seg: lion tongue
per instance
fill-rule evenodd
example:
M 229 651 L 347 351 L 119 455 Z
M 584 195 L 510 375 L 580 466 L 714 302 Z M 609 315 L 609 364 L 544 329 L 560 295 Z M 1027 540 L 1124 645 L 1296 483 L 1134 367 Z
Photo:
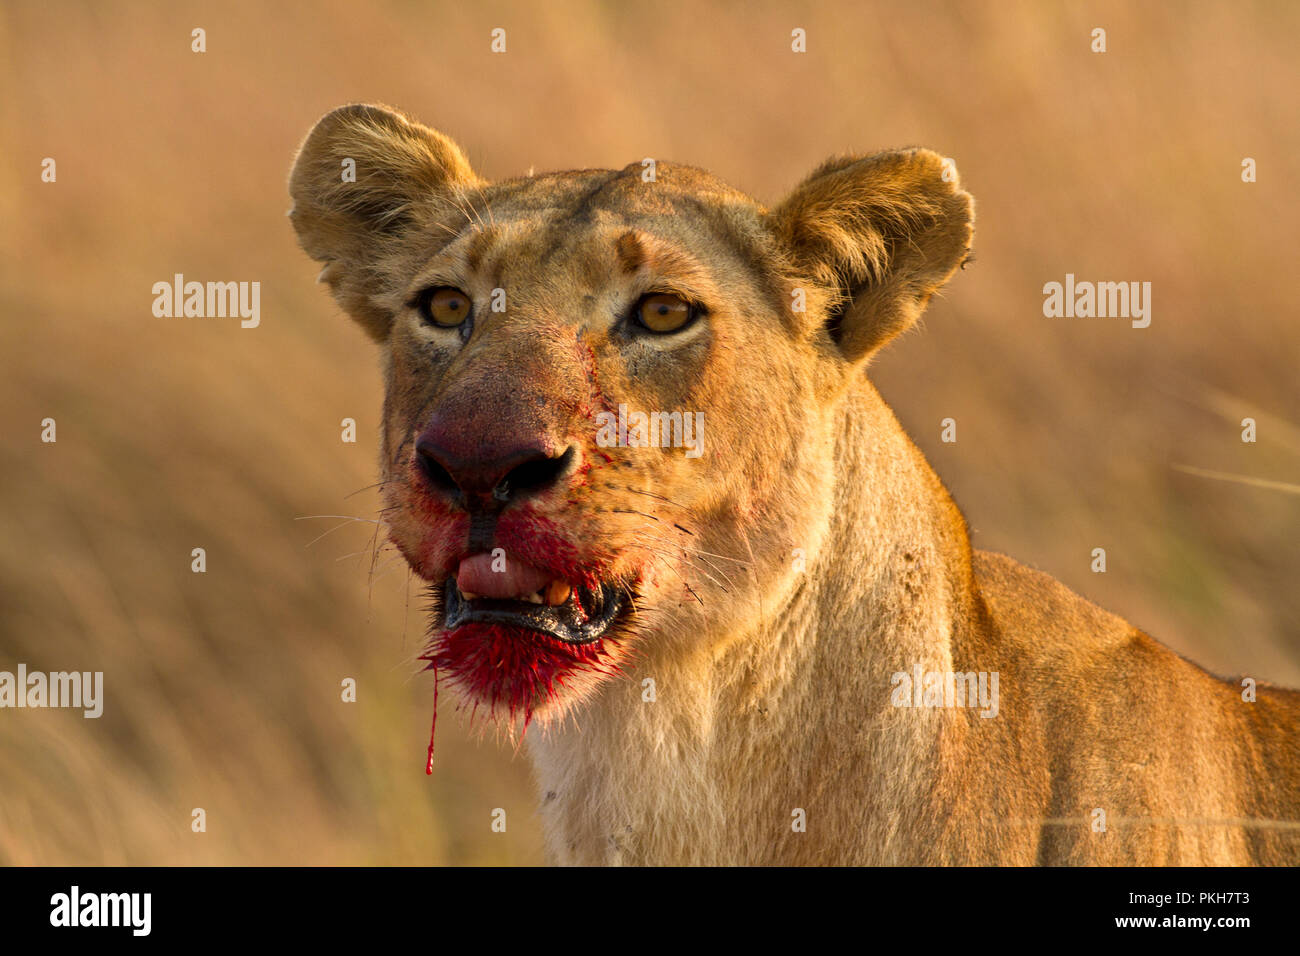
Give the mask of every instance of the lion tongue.
M 494 559 L 492 555 L 487 553 L 471 556 L 461 561 L 457 573 L 457 585 L 461 592 L 496 599 L 511 599 L 524 597 L 547 587 L 551 580 L 549 574 L 507 554 L 500 560 Z M 500 570 L 493 570 L 494 561 Z

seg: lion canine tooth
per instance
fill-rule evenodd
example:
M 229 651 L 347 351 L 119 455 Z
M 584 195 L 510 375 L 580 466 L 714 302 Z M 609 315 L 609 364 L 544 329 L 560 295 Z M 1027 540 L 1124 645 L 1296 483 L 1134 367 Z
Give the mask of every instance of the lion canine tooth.
M 550 582 L 545 589 L 545 603 L 552 606 L 562 604 L 567 601 L 571 593 L 572 589 L 568 582 L 556 579 Z
M 470 600 L 477 599 L 480 595 L 476 594 L 478 593 L 461 591 L 460 595 L 463 599 Z
M 540 591 L 521 596 L 521 600 L 536 604 L 542 604 L 543 600 Z

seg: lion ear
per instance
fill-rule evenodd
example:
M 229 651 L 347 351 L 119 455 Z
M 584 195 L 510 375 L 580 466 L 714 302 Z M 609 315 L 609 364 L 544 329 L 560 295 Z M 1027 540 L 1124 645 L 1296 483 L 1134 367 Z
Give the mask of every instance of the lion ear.
M 972 239 L 974 217 L 972 197 L 960 188 L 954 165 L 930 150 L 914 149 L 830 160 L 817 169 L 770 214 L 778 237 L 783 241 L 800 276 L 812 281 L 830 300 L 824 328 L 849 362 L 864 360 L 916 321 L 931 295 L 967 260 Z
M 343 308 L 379 341 L 386 337 L 392 321 L 391 307 L 384 304 L 403 279 L 393 267 L 400 261 L 404 242 L 460 189 L 482 185 L 458 146 L 445 136 L 385 107 L 358 104 L 341 107 L 324 116 L 308 134 L 293 165 L 289 185 L 293 206 L 290 217 L 304 251 L 327 266 L 321 274 Z

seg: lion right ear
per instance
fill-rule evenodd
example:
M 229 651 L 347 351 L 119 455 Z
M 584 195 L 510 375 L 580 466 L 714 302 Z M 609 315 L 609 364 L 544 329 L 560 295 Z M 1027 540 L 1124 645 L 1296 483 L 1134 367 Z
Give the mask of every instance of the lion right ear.
M 326 264 L 320 279 L 328 283 L 339 304 L 377 340 L 386 339 L 392 320 L 391 297 L 400 293 L 409 275 L 403 275 L 401 252 L 405 243 L 461 190 L 482 184 L 457 145 L 442 134 L 384 107 L 357 104 L 341 107 L 324 116 L 309 133 L 296 158 L 288 183 L 293 204 L 290 216 L 302 247 L 313 258 Z
M 817 317 L 825 324 L 808 332 L 828 335 L 847 362 L 861 363 L 917 319 L 930 298 L 968 257 L 973 233 L 973 199 L 960 188 L 954 165 L 930 150 L 913 149 L 829 160 L 810 175 L 771 215 L 775 231 L 787 250 L 798 274 L 815 285 L 819 300 L 830 303 Z

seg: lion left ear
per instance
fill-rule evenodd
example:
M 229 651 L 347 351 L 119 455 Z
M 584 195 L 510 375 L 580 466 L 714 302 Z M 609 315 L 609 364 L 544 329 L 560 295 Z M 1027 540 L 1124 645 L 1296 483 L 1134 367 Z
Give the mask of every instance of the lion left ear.
M 428 227 L 428 219 L 443 205 L 455 201 L 456 192 L 482 184 L 458 146 L 450 138 L 386 107 L 355 103 L 335 110 L 320 119 L 301 146 L 290 176 L 291 220 L 306 253 L 327 265 L 321 274 L 344 309 L 375 339 L 382 341 L 388 334 L 393 314 L 382 302 L 406 277 L 399 269 L 396 278 L 384 274 L 408 239 Z
M 954 165 L 928 149 L 912 149 L 830 160 L 813 172 L 790 196 L 770 213 L 772 227 L 792 258 L 797 271 L 830 294 L 831 306 L 823 328 L 849 362 L 863 361 L 916 321 L 930 298 L 968 257 L 973 235 L 973 198 L 961 189 Z

